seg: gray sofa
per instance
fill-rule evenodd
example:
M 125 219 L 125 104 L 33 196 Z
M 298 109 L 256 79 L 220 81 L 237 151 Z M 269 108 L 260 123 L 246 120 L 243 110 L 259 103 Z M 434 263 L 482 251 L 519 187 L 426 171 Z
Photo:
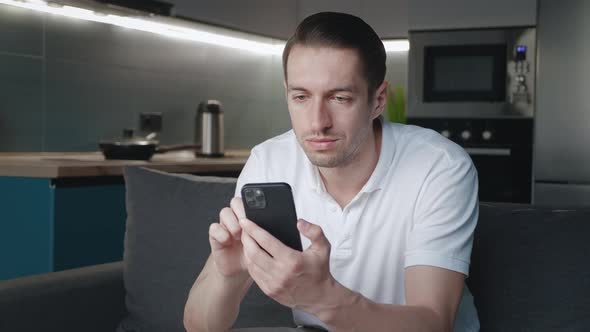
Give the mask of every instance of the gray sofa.
M 165 331 L 182 331 L 182 307 L 188 291 L 209 252 L 206 232 L 210 222 L 216 219 L 219 208 L 226 204 L 235 187 L 235 180 L 165 174 L 141 169 L 126 169 L 128 219 L 124 261 L 21 278 L 0 282 L 0 332 L 32 331 Z M 476 229 L 470 275 L 467 282 L 473 294 L 480 318 L 482 331 L 590 331 L 590 266 L 587 256 L 590 252 L 590 209 L 570 209 L 522 205 L 481 203 L 479 224 Z M 269 326 L 293 326 L 290 311 L 269 299 L 254 287 L 243 303 L 236 327 Z

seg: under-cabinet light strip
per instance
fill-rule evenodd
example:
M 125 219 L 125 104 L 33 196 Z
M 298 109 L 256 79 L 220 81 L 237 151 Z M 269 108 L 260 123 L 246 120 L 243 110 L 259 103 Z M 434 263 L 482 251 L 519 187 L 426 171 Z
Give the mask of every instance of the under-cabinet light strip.
M 406 39 L 398 39 L 394 40 L 382 40 L 383 43 L 385 48 L 386 52 L 405 52 L 409 51 L 410 47 L 409 41 Z
M 263 54 L 278 55 L 282 54 L 285 42 L 280 40 L 273 40 L 269 38 L 269 42 L 263 42 L 234 37 L 192 28 L 189 28 L 171 24 L 158 22 L 150 19 L 103 13 L 92 10 L 77 7 L 38 0 L 0 0 L 0 4 L 3 4 L 28 9 L 40 12 L 100 23 L 109 24 L 130 29 L 153 33 L 170 37 L 200 42 L 238 49 L 246 50 Z M 391 52 L 401 52 L 409 50 L 409 42 L 406 40 L 383 40 L 386 51 Z

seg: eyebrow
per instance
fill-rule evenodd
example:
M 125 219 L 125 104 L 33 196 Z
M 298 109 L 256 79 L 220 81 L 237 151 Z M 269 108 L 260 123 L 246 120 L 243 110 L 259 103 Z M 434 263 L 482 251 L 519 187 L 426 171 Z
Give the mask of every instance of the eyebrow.
M 344 87 L 339 87 L 329 90 L 328 93 L 344 92 L 348 92 L 355 93 L 356 91 L 357 90 L 350 86 L 342 86 Z M 302 91 L 307 92 L 308 90 L 302 87 L 294 86 L 289 86 L 288 89 L 289 92 L 294 91 Z

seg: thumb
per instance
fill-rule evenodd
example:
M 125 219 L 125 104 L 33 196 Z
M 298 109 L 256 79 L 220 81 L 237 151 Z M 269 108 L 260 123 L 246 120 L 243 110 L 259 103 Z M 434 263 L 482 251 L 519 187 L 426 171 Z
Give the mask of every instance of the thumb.
M 302 219 L 300 219 L 297 224 L 297 227 L 300 232 L 311 241 L 311 247 L 316 249 L 325 250 L 329 253 L 331 246 L 328 240 L 325 236 L 323 231 L 321 227 L 317 225 L 308 222 Z

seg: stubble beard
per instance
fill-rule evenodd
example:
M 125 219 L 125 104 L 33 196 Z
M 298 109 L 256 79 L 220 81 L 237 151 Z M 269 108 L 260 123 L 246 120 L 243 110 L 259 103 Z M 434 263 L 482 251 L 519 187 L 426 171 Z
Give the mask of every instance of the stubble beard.
M 369 128 L 362 130 L 356 135 L 349 145 L 345 146 L 339 146 L 333 151 L 314 151 L 308 148 L 301 140 L 300 143 L 306 155 L 312 164 L 318 167 L 327 168 L 333 168 L 345 165 L 352 160 L 358 153 L 363 141 L 367 139 Z M 340 142 L 344 142 L 344 136 L 337 136 L 341 139 Z
M 304 149 L 305 153 L 312 164 L 318 167 L 327 168 L 331 168 L 336 167 L 343 163 L 347 159 L 347 155 L 342 151 L 337 151 L 334 153 L 321 152 L 311 151 Z

